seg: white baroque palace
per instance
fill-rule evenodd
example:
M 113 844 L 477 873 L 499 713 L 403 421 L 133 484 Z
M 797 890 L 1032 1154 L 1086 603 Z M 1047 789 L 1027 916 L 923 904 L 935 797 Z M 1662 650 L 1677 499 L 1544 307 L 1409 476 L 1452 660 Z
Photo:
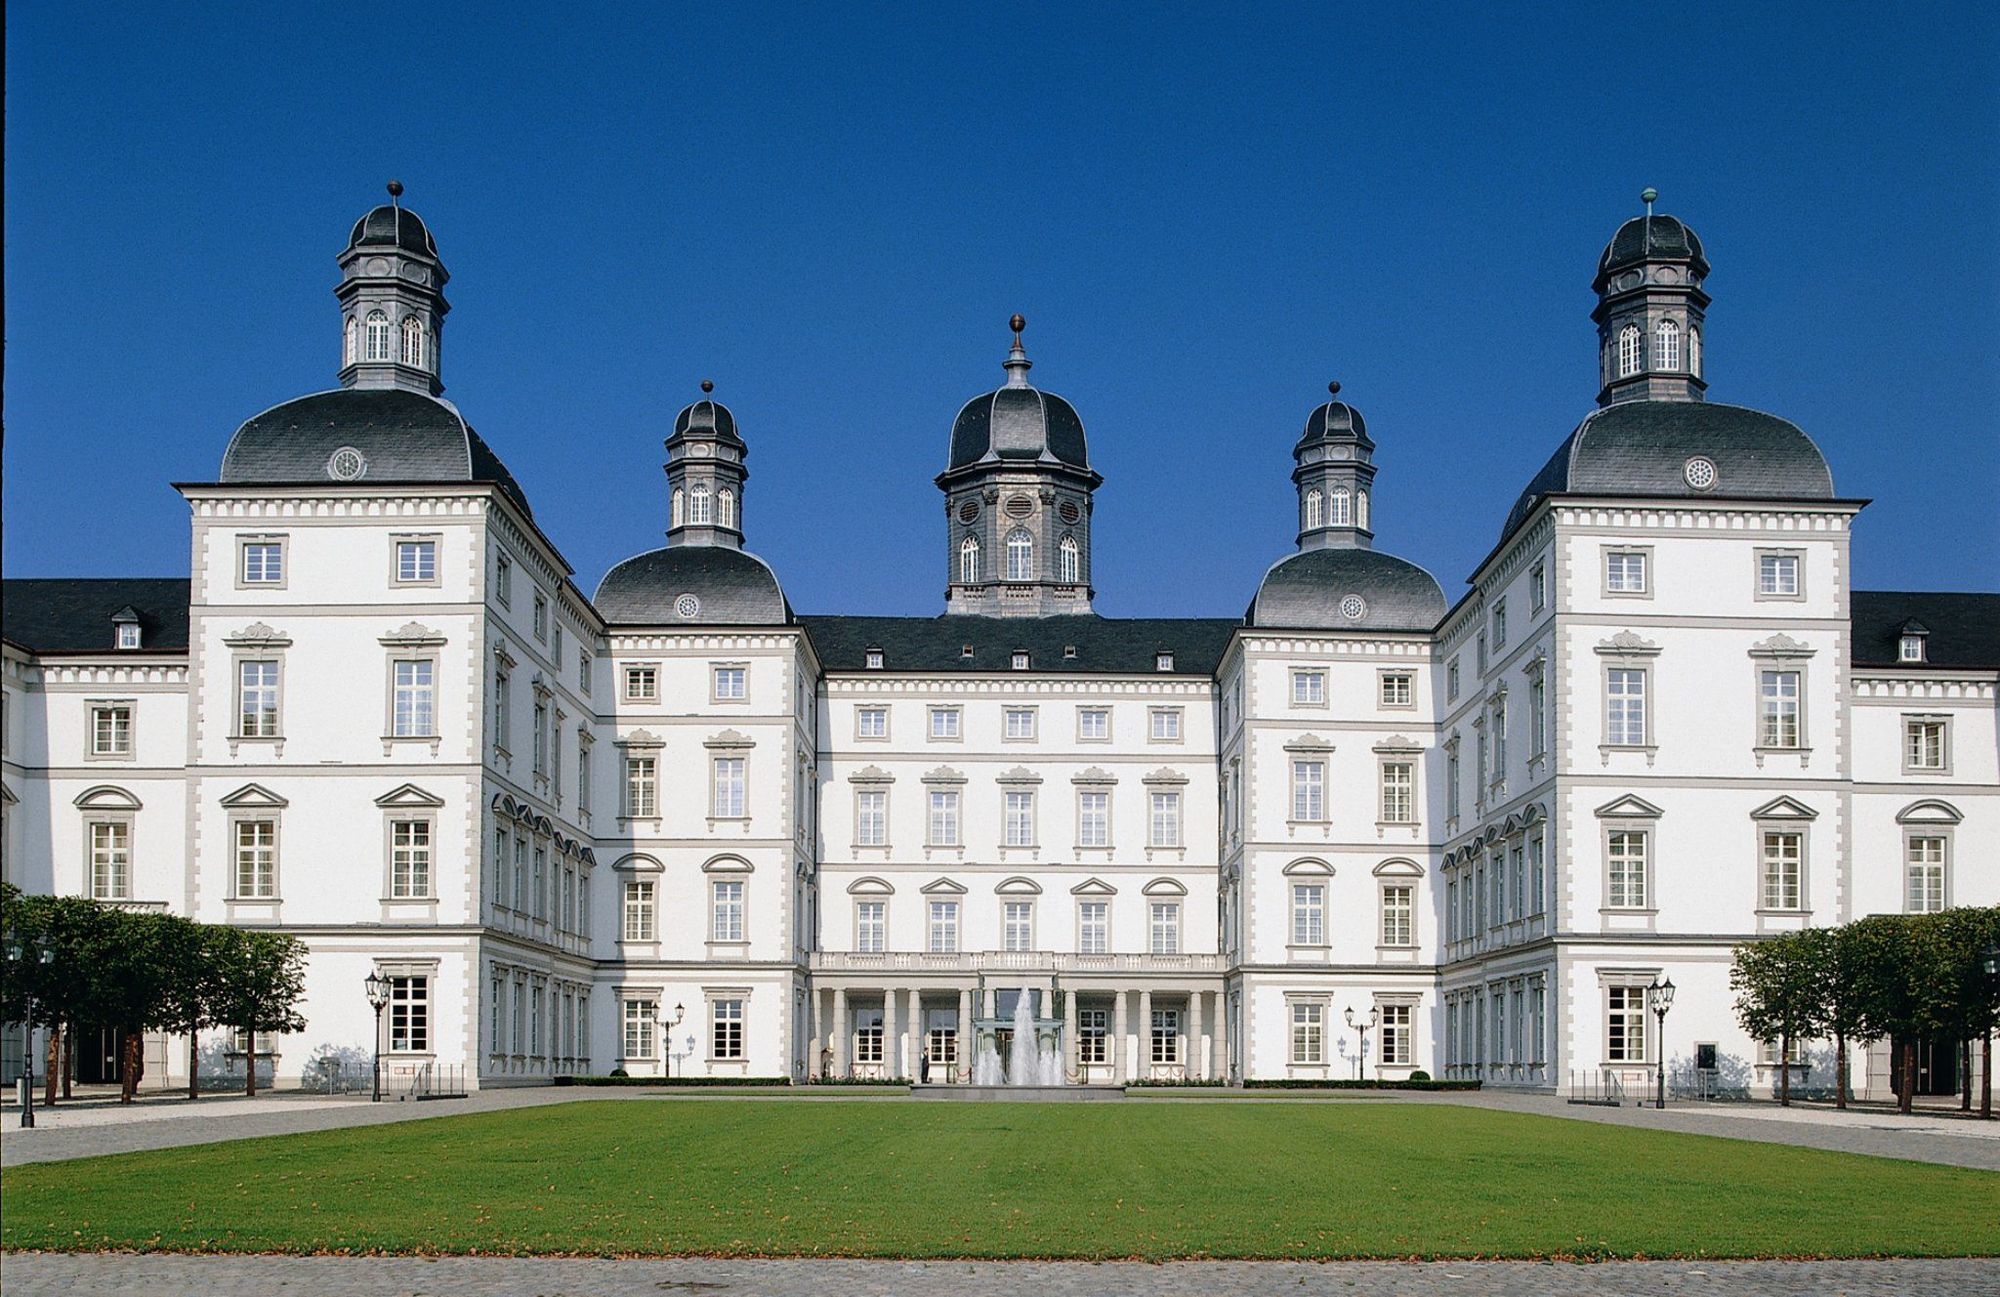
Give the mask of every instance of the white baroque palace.
M 1779 1060 L 1734 1025 L 1726 973 L 1734 944 L 1871 913 L 2000 902 L 2000 596 L 1853 591 L 1848 546 L 1858 512 L 1807 435 L 1781 418 L 1704 399 L 1705 252 L 1685 225 L 1650 213 L 1621 227 L 1598 263 L 1599 401 L 1528 485 L 1454 605 L 1427 572 L 1373 548 L 1375 448 L 1359 413 L 1336 397 L 1312 411 L 1294 451 L 1300 548 L 1268 569 L 1242 618 L 1114 621 L 1091 612 L 1094 470 L 1075 409 L 1029 384 L 1018 316 L 1004 384 L 959 411 L 944 472 L 946 613 L 933 618 L 794 615 L 769 567 L 743 549 L 747 447 L 731 411 L 705 397 L 681 412 L 667 441 L 668 544 L 620 563 L 587 595 L 496 455 L 438 393 L 446 272 L 424 223 L 395 203 L 364 215 L 340 258 L 341 386 L 258 413 L 233 435 L 215 481 L 179 485 L 192 513 L 191 579 L 5 582 L 5 877 L 25 887 L 296 934 L 311 950 L 306 1032 L 255 1043 L 283 1083 L 323 1045 L 366 1052 L 377 1032 L 363 977 L 391 979 L 379 1039 L 392 1079 L 448 1064 L 482 1087 L 592 1072 L 790 1078 L 969 1075 L 973 1020 L 1009 1017 L 1022 990 L 1057 1030 L 1074 1081 L 1437 1075 L 1548 1089 L 1607 1075 L 1640 1086 L 1663 1061 L 1673 1078 L 1764 1092 Z M 108 1080 L 113 1032 L 81 1024 L 78 1075 Z M 1955 1080 L 1953 1042 L 1924 1042 L 1925 1085 Z M 1644 989 L 1669 976 L 1680 990 L 1662 1034 Z M 178 1077 L 187 1051 L 162 1038 L 147 1051 L 158 1076 Z M 1866 1087 L 1887 1090 L 1887 1049 L 1856 1056 Z

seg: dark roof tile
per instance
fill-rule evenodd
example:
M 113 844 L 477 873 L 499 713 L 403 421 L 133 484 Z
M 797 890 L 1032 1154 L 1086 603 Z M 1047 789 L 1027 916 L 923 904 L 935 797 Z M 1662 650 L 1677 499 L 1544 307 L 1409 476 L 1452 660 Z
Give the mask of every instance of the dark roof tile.
M 1111 619 L 1090 615 L 1014 618 L 957 615 L 933 617 L 800 616 L 825 671 L 866 670 L 866 652 L 880 648 L 887 672 L 952 672 L 986 674 L 1010 671 L 1013 652 L 1026 649 L 1034 673 L 1158 674 L 1157 654 L 1172 653 L 1174 675 L 1212 675 L 1219 665 L 1231 635 L 1242 623 L 1235 619 Z
M 114 616 L 128 608 L 137 613 L 142 637 L 141 651 L 185 652 L 188 646 L 190 582 L 187 578 L 10 578 L 0 583 L 0 638 L 35 653 L 115 652 Z
M 2000 593 L 1856 591 L 1851 593 L 1852 662 L 1867 666 L 1912 666 L 1899 661 L 1899 638 L 1906 625 L 1915 620 L 1926 629 L 1926 666 L 1951 668 L 2000 670 Z

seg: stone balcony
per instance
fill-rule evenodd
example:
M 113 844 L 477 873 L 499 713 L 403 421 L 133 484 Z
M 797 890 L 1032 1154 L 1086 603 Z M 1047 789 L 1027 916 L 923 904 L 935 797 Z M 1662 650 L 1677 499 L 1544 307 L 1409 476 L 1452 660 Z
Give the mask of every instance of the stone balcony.
M 822 973 L 928 973 L 974 975 L 1000 972 L 1035 974 L 1097 974 L 1120 973 L 1161 974 L 1222 974 L 1227 964 L 1220 954 L 1160 954 L 1138 953 L 1084 954 L 1045 951 L 886 952 L 819 951 L 810 955 L 811 970 Z

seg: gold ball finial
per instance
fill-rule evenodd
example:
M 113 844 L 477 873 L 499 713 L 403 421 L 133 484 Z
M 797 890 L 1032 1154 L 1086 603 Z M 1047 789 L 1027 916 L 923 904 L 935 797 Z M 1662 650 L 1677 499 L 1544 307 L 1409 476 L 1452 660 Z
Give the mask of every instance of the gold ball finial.
M 713 392 L 715 385 L 712 380 L 705 379 L 700 382 L 700 388 L 703 393 L 707 394 Z
M 1341 384 L 1337 380 L 1328 382 L 1328 390 L 1330 395 L 1337 396 L 1341 389 Z
M 392 179 L 387 183 L 386 189 L 388 193 L 393 199 L 400 198 L 404 191 L 404 187 L 400 180 Z
M 1024 331 L 1026 323 L 1025 317 L 1018 313 L 1011 316 L 1009 323 L 1010 329 L 1017 335 Z

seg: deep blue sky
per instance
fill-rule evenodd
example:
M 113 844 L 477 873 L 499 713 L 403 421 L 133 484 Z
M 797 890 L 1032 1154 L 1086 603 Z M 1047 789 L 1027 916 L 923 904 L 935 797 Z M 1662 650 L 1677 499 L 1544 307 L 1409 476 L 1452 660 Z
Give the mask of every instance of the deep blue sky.
M 128 6 L 10 5 L 7 32 L 5 570 L 12 575 L 184 574 L 187 512 L 168 482 L 213 479 L 233 427 L 276 401 L 331 385 L 338 356 L 334 253 L 392 175 L 434 230 L 453 278 L 445 354 L 447 391 L 511 466 L 587 593 L 614 561 L 657 543 L 665 521 L 661 439 L 705 376 L 737 413 L 752 449 L 747 531 L 802 611 L 935 613 L 944 581 L 941 498 L 932 485 L 958 405 L 1001 380 L 1008 314 L 1025 312 L 1035 381 L 1078 406 L 1101 473 L 1096 532 L 1099 609 L 1111 615 L 1235 614 L 1293 537 L 1289 446 L 1335 376 L 1379 442 L 1378 543 L 1430 567 L 1455 599 L 1519 489 L 1593 402 L 1596 378 L 1589 281 L 1599 249 L 1648 184 L 1703 236 L 1714 265 L 1706 350 L 1712 397 L 1783 413 L 1818 439 L 1842 494 L 1872 497 L 1855 542 L 1859 585 L 1991 590 L 2000 538 L 2000 26 L 1991 7 L 1581 5 L 1573 14 L 1342 4 L 1240 15 L 1232 7 L 960 6 L 637 7 Z

